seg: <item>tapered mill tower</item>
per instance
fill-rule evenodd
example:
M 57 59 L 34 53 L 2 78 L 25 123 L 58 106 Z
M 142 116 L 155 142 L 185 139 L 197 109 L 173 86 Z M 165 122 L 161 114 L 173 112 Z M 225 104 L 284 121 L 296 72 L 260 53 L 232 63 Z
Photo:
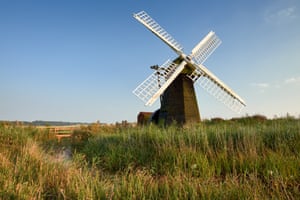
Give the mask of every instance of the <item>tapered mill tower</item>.
M 179 56 L 173 61 L 168 60 L 160 66 L 154 66 L 155 71 L 132 92 L 143 101 L 144 101 L 146 106 L 151 106 L 159 97 L 161 101 L 161 106 L 159 110 L 153 114 L 153 119 L 158 122 L 162 122 L 166 124 L 170 124 L 174 122 L 181 124 L 194 123 L 200 122 L 200 116 L 194 87 L 194 83 L 198 83 L 203 88 L 217 99 L 236 112 L 240 112 L 242 108 L 246 105 L 243 99 L 240 97 L 231 89 L 203 65 L 204 62 L 221 43 L 220 39 L 216 35 L 213 31 L 209 32 L 193 49 L 190 55 L 184 54 L 183 49 L 180 44 L 145 12 L 141 11 L 133 16 L 159 38 L 171 48 Z
M 186 76 L 186 74 L 179 74 L 169 87 L 165 91 L 162 96 L 161 100 L 161 104 L 159 116 L 159 120 L 165 122 L 166 124 L 170 124 L 174 122 L 181 124 L 192 123 L 196 123 L 200 122 L 200 115 L 196 97 L 195 90 L 193 85 L 193 81 Z

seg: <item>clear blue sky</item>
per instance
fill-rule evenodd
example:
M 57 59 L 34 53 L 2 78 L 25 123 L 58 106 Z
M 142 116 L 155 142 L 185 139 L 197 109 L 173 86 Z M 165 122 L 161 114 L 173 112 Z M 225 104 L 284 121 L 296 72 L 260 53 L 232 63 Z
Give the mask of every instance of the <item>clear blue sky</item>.
M 159 106 L 158 102 L 151 107 L 145 107 L 142 102 L 132 94 L 132 90 L 152 72 L 149 66 L 162 63 L 169 58 L 174 59 L 176 54 L 132 17 L 133 12 L 145 10 L 181 44 L 187 54 L 210 30 L 215 31 L 223 43 L 209 58 L 204 64 L 209 69 L 243 98 L 248 105 L 239 115 L 233 112 L 197 86 L 196 91 L 202 118 L 221 117 L 228 118 L 247 115 L 261 114 L 271 117 L 289 114 L 300 116 L 300 0 L 230 0 L 226 1 L 214 0 L 210 1 L 190 0 L 183 1 L 171 0 L 160 1 L 124 0 L 95 1 L 85 0 L 25 0 L 0 0 L 0 120 L 43 120 L 91 122 L 96 121 L 112 123 L 123 120 L 135 121 L 138 111 L 155 111 Z

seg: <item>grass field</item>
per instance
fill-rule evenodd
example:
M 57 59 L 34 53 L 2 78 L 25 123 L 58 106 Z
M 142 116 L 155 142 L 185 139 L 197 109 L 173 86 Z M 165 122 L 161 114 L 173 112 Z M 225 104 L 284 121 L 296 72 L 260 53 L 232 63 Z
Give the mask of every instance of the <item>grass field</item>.
M 171 126 L 167 128 L 162 128 L 154 126 L 136 127 L 101 127 L 96 124 L 76 130 L 71 138 L 66 138 L 58 142 L 54 134 L 31 127 L 26 128 L 10 125 L 4 123 L 0 124 L 0 199 L 300 199 L 300 120 L 290 118 L 263 121 L 247 119 L 233 121 L 207 122 L 198 125 L 186 127 Z M 68 156 L 65 152 L 73 154 Z

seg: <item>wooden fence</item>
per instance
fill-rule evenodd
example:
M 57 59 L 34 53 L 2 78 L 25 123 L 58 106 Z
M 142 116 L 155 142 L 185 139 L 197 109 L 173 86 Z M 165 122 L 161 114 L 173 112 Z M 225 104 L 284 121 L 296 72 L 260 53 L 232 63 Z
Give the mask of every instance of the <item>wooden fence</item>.
M 72 126 L 37 126 L 38 129 L 47 130 L 49 130 L 49 132 L 55 134 L 55 135 L 59 142 L 60 142 L 62 138 L 67 138 L 71 137 L 74 130 L 80 129 L 81 126 L 79 125 L 74 125 Z

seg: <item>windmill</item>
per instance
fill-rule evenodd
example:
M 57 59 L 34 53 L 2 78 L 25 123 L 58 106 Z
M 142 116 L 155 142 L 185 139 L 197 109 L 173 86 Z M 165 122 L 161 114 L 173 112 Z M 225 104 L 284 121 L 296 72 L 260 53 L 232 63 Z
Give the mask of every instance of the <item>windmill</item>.
M 196 83 L 217 99 L 236 112 L 240 112 L 242 108 L 246 105 L 243 99 L 240 97 L 224 83 L 203 65 L 204 62 L 221 43 L 221 41 L 212 30 L 193 48 L 190 55 L 185 54 L 181 45 L 169 34 L 153 19 L 144 11 L 142 11 L 133 15 L 135 18 L 171 48 L 178 56 L 174 61 L 168 60 L 160 66 L 151 66 L 155 71 L 132 92 L 144 102 L 146 106 L 151 106 L 159 97 L 161 101 L 161 108 L 153 114 L 153 119 L 169 124 L 175 121 L 181 124 L 196 122 L 200 122 L 200 115 L 194 88 L 194 83 Z

